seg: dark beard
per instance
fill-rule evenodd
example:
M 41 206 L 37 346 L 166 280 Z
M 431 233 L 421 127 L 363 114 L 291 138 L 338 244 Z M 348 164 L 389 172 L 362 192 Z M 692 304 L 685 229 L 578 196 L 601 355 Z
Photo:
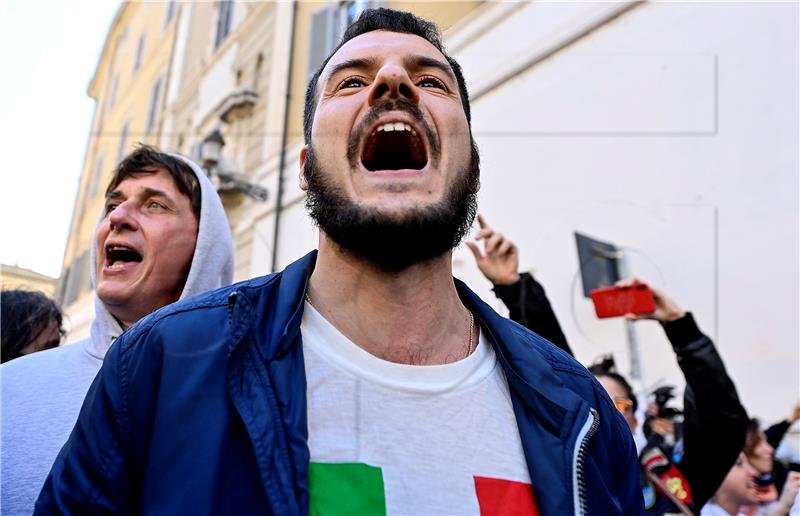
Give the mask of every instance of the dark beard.
M 339 246 L 389 272 L 398 272 L 418 263 L 437 257 L 458 246 L 471 227 L 477 210 L 476 192 L 479 184 L 479 157 L 477 147 L 472 140 L 470 165 L 462 172 L 441 201 L 432 205 L 412 210 L 407 214 L 396 216 L 382 213 L 379 209 L 361 206 L 351 200 L 336 186 L 331 183 L 324 169 L 315 159 L 313 148 L 309 146 L 304 167 L 304 174 L 309 187 L 305 204 L 311 217 L 319 228 Z

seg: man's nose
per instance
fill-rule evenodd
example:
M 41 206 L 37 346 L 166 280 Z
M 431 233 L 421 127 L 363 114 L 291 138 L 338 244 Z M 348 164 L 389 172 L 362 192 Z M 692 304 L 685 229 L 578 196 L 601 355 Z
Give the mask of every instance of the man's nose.
M 109 214 L 109 222 L 112 230 L 119 231 L 123 229 L 134 230 L 138 229 L 138 223 L 135 216 L 133 203 L 130 201 L 125 201 L 116 206 Z
M 415 104 L 419 102 L 419 97 L 415 87 L 405 68 L 398 64 L 390 63 L 383 66 L 379 71 L 372 85 L 368 104 L 373 105 L 378 102 L 388 100 L 397 100 L 402 99 L 410 101 Z

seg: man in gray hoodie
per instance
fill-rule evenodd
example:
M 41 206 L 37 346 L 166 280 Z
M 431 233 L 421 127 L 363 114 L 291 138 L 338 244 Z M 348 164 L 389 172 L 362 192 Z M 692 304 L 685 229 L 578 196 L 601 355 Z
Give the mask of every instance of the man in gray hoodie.
M 177 300 L 230 284 L 233 267 L 232 239 L 225 212 L 215 189 L 200 167 L 185 157 L 163 153 L 142 145 L 126 157 L 118 166 L 106 192 L 106 201 L 96 229 L 92 252 L 92 282 L 95 287 L 95 314 L 90 337 L 80 342 L 23 357 L 3 365 L 0 371 L 2 386 L 2 427 L 0 455 L 2 483 L 1 510 L 3 515 L 31 514 L 37 496 L 56 456 L 72 430 L 87 391 L 113 341 L 128 327 L 152 312 Z

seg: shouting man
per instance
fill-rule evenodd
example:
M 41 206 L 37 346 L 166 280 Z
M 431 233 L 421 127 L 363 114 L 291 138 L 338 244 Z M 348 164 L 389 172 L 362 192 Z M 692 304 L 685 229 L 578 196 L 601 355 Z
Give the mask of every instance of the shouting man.
M 126 157 L 118 166 L 106 192 L 105 206 L 95 233 L 92 278 L 95 289 L 95 316 L 89 338 L 78 343 L 23 357 L 2 365 L 2 513 L 29 515 L 58 451 L 67 440 L 90 384 L 96 375 L 111 344 L 126 328 L 155 310 L 179 299 L 230 284 L 233 265 L 232 241 L 225 212 L 214 188 L 202 170 L 188 159 L 159 152 L 143 145 Z
M 308 193 L 307 206 L 320 231 L 319 249 L 278 273 L 177 304 L 136 326 L 114 347 L 89 395 L 75 430 L 55 464 L 37 504 L 38 511 L 222 514 L 261 512 L 268 514 L 634 514 L 642 511 L 633 440 L 603 389 L 581 365 L 547 342 L 497 314 L 451 275 L 451 254 L 472 224 L 479 185 L 478 151 L 471 136 L 469 102 L 461 68 L 445 52 L 435 26 L 406 12 L 369 9 L 346 31 L 341 43 L 311 80 L 307 90 L 300 184 Z

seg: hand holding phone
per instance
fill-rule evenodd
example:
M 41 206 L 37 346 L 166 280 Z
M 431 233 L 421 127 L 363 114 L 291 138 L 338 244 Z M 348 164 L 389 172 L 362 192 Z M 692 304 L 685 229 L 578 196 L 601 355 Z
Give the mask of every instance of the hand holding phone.
M 629 284 L 597 289 L 591 291 L 591 296 L 598 318 L 605 318 L 623 316 L 627 314 L 643 315 L 653 313 L 656 309 L 653 293 L 646 283 L 636 280 Z

